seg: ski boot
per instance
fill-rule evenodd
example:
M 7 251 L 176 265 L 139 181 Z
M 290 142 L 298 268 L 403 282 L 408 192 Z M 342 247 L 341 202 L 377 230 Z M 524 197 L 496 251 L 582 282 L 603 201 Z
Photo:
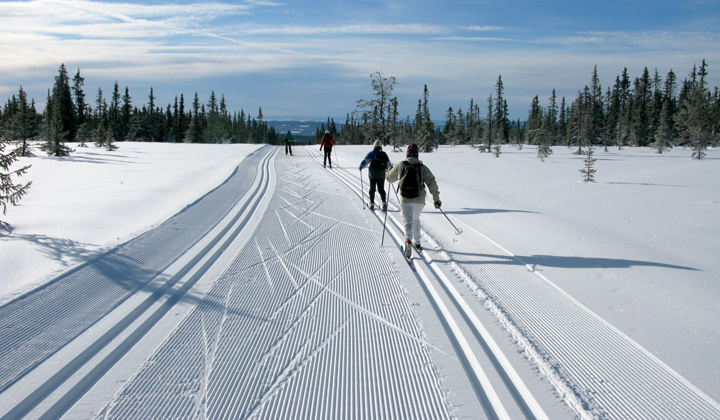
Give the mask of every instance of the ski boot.
M 384 202 L 383 201 L 381 209 L 383 213 L 387 211 L 387 204 L 388 203 Z
M 404 256 L 409 260 L 412 254 L 412 245 L 410 240 L 405 241 Z

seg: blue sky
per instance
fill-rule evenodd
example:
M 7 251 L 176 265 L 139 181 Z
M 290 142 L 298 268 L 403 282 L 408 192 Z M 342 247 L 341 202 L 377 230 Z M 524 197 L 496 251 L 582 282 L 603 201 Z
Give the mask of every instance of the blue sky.
M 370 74 L 379 71 L 395 77 L 401 117 L 414 114 L 425 83 L 429 88 L 432 119 L 443 120 L 448 107 L 467 109 L 471 97 L 482 106 L 494 91 L 498 75 L 502 76 L 512 119 L 525 119 L 532 97 L 538 94 L 544 106 L 553 88 L 570 102 L 588 82 L 596 64 L 604 90 L 626 66 L 633 79 L 646 67 L 664 77 L 671 68 L 683 79 L 704 57 L 708 64 L 710 87 L 720 86 L 720 1 L 613 0 L 588 2 L 568 1 L 274 1 L 139 1 L 35 0 L 31 1 L 0 1 L 0 99 L 4 101 L 22 87 L 41 105 L 62 62 L 72 74 L 80 67 L 88 100 L 93 100 L 99 86 L 109 94 L 115 81 L 129 87 L 134 106 L 145 104 L 152 85 L 159 104 L 165 105 L 183 92 L 188 103 L 197 91 L 201 101 L 206 103 L 211 92 L 224 94 L 229 108 L 255 114 L 261 106 L 266 118 L 309 117 L 334 117 L 339 123 L 354 109 L 356 100 L 371 98 Z

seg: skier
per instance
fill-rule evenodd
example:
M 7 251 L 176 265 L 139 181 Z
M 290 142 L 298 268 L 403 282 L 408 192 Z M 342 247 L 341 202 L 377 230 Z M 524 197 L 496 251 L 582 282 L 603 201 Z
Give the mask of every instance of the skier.
M 288 132 L 284 135 L 283 140 L 285 144 L 285 154 L 288 155 L 288 152 L 292 157 L 292 149 L 293 137 L 290 130 L 288 130 Z
M 369 192 L 370 204 L 369 203 L 370 210 L 374 210 L 375 206 L 374 200 L 376 187 L 382 201 L 381 209 L 384 213 L 387 209 L 386 194 L 384 187 L 386 170 L 392 167 L 392 165 L 387 154 L 383 151 L 378 138 L 373 144 L 373 150 L 367 154 L 365 158 L 361 163 L 359 167 L 361 172 L 365 166 L 369 165 L 369 178 L 370 188 Z
M 425 204 L 426 193 L 425 186 L 427 186 L 433 197 L 434 206 L 439 209 L 441 205 L 437 183 L 433 174 L 419 159 L 418 145 L 410 144 L 407 149 L 406 160 L 399 163 L 388 171 L 386 176 L 390 184 L 399 181 L 398 185 L 400 205 L 405 229 L 405 237 L 404 254 L 406 258 L 410 258 L 413 245 L 418 251 L 422 250 L 420 239 L 420 214 Z
M 326 167 L 327 162 L 332 169 L 332 163 L 331 158 L 332 148 L 335 143 L 334 139 L 326 129 L 325 134 L 322 138 L 320 146 L 320 150 L 322 151 L 324 146 L 324 162 L 323 166 Z

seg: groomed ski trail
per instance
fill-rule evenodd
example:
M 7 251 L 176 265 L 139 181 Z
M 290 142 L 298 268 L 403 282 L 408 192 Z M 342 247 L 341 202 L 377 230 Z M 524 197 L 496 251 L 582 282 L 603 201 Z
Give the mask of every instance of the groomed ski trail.
M 699 389 L 637 343 L 557 287 L 552 282 L 496 243 L 466 224 L 463 236 L 454 235 L 455 230 L 439 211 L 426 207 L 421 217 L 423 237 L 426 243 L 421 254 L 413 250 L 413 266 L 424 262 L 435 273 L 432 281 L 445 291 L 461 315 L 470 323 L 471 312 L 491 314 L 497 324 L 506 331 L 505 338 L 497 334 L 497 341 L 510 339 L 553 387 L 556 394 L 582 419 L 688 419 L 720 419 L 720 404 Z M 402 232 L 400 216 L 391 215 L 387 220 Z M 496 351 L 485 346 L 484 350 L 492 360 Z M 353 189 L 352 178 L 345 174 L 346 184 Z M 502 377 L 505 368 L 494 362 Z M 532 419 L 535 415 L 524 409 L 525 416 Z M 367 192 L 361 191 L 354 192 L 365 199 Z M 387 192 L 391 203 L 395 197 L 391 190 Z M 463 224 L 459 218 L 453 218 L 453 224 Z M 396 238 L 397 245 L 402 243 L 402 238 Z M 518 400 L 518 392 L 514 392 L 514 399 Z
M 364 419 L 453 419 L 453 409 L 433 359 L 439 354 L 456 364 L 456 359 L 428 342 L 402 282 L 386 252 L 372 245 L 379 242 L 379 232 L 367 223 L 358 206 L 348 201 L 347 190 L 332 179 L 298 147 L 292 156 L 276 158 L 277 186 L 267 209 L 254 234 L 198 304 L 134 376 L 105 406 L 96 418 L 109 419 L 153 418 Z

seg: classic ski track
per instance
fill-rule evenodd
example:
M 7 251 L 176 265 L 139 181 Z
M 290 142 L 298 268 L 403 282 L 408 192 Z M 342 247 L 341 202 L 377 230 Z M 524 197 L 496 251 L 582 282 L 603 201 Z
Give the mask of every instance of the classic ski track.
M 223 217 L 228 225 L 205 229 L 216 236 L 202 238 L 195 247 L 186 246 L 193 252 L 176 261 L 186 265 L 176 268 L 176 264 L 169 266 L 174 275 L 160 273 L 153 282 L 160 283 L 148 290 L 149 296 L 143 300 L 132 311 L 121 317 L 117 323 L 107 326 L 105 332 L 91 344 L 78 354 L 65 356 L 64 366 L 51 368 L 57 372 L 41 384 L 30 384 L 31 392 L 4 414 L 0 419 L 6 420 L 24 417 L 51 395 L 56 402 L 37 418 L 44 419 L 58 418 L 76 401 L 106 372 L 181 299 L 212 265 L 248 222 L 263 195 L 262 190 L 268 188 L 269 168 L 275 149 L 267 148 L 253 153 L 259 161 L 257 167 L 251 166 L 252 172 L 260 174 L 260 181 L 247 183 L 245 177 L 247 196 L 242 192 L 227 202 L 230 208 L 220 209 L 221 213 L 208 211 L 208 207 L 201 207 L 199 211 L 210 216 L 219 215 L 210 223 L 218 223 Z M 47 285 L 35 291 L 39 293 L 47 293 L 73 275 L 93 266 L 98 261 L 91 261 L 61 276 Z M 33 291 L 0 308 L 8 312 L 11 319 L 16 312 L 22 312 L 26 307 L 12 304 L 28 299 L 32 304 L 34 295 Z M 237 193 L 237 186 L 226 182 L 203 197 L 209 197 L 213 194 L 225 194 L 224 186 L 232 187 Z M 136 287 L 129 295 L 114 303 L 109 310 L 117 307 L 144 288 Z M 24 371 L 20 378 L 37 366 L 42 366 L 43 358 Z M 72 384 L 65 384 L 77 372 L 83 372 L 81 378 L 73 378 Z M 92 325 L 97 319 L 89 317 L 82 325 Z M 239 208 L 234 216 L 226 213 L 233 207 Z M 61 386 L 64 394 L 58 395 L 52 394 Z M 236 205 L 244 197 L 249 197 L 241 207 Z M 43 309 L 44 313 L 52 311 L 56 305 Z M 177 215 L 160 226 L 167 225 L 179 216 Z M 123 247 L 123 245 L 105 254 L 110 255 Z M 78 334 L 75 329 L 68 328 L 72 334 Z M 92 360 L 98 354 L 103 360 Z M 220 205 L 216 200 L 210 208 Z M 73 291 L 71 286 L 61 290 Z M 203 203 L 202 198 L 192 205 Z M 254 192 L 248 191 L 255 184 Z M 152 235 L 152 231 L 140 236 Z M 56 319 L 56 323 L 68 320 Z M 68 337 L 68 343 L 75 337 Z M 128 243 L 139 241 L 135 239 Z
M 4 332 L 0 347 L 0 393 L 6 390 L 31 370 L 56 352 L 152 280 L 203 236 L 230 210 L 249 187 L 238 180 L 254 177 L 255 171 L 241 165 L 223 184 L 206 195 L 215 197 L 212 207 L 204 204 L 209 201 L 199 199 L 165 222 L 138 237 L 107 251 L 95 258 L 69 271 L 50 282 L 5 304 L 0 307 L 0 329 Z M 198 213 L 207 216 L 198 223 L 188 223 L 187 219 L 194 219 Z M 261 154 L 257 151 L 247 158 L 256 159 Z M 226 190 L 238 191 L 237 195 L 224 194 Z
M 464 308 L 458 301 L 463 299 L 457 294 L 453 295 L 447 290 L 453 288 L 440 270 L 424 252 L 418 253 L 414 250 L 420 256 L 409 261 L 436 309 L 436 312 L 441 319 L 451 340 L 454 344 L 457 352 L 463 362 L 467 375 L 476 388 L 476 393 L 488 417 L 492 419 L 509 419 L 510 417 L 503 405 L 460 329 L 455 319 L 445 306 L 433 283 L 442 285 L 447 293 L 451 295 L 453 301 L 465 314 L 465 319 L 469 318 L 467 304 Z M 491 360 L 501 359 L 505 362 L 494 366 L 506 380 L 506 385 L 527 418 L 547 420 L 547 416 L 541 408 L 490 336 L 485 331 L 473 313 L 475 324 L 468 321 L 467 325 L 477 338 L 482 337 L 480 341 Z M 402 233 L 404 229 L 401 223 L 393 216 L 388 216 L 388 220 L 395 227 L 386 229 L 400 248 L 404 242 Z M 337 169 L 331 172 L 365 201 L 366 191 L 358 191 L 357 186 L 345 172 Z M 382 223 L 385 214 L 381 212 L 373 213 Z M 478 324 L 483 332 L 478 331 Z M 487 345 L 489 339 L 491 346 Z M 319 160 L 315 154 L 315 159 Z
M 532 362 L 546 375 L 557 391 L 581 419 L 720 419 L 720 405 L 638 344 L 560 289 L 549 280 L 499 245 L 467 225 L 463 238 L 450 234 L 449 224 L 439 212 L 424 212 L 423 217 L 423 235 L 437 251 L 429 250 L 421 255 L 433 268 L 441 285 L 450 284 L 441 279 L 444 275 L 438 264 L 444 264 L 466 281 L 511 333 Z M 357 181 L 348 175 L 332 170 L 359 196 Z M 439 261 L 432 261 L 430 254 L 438 253 Z M 392 215 L 387 219 L 400 226 Z M 500 374 L 506 379 L 514 373 Z M 459 305 L 464 305 L 456 298 L 451 298 Z M 453 217 L 456 224 L 463 221 Z M 512 393 L 518 399 L 518 390 Z M 523 410 L 528 417 L 534 415 Z
M 482 290 L 516 330 L 530 343 L 541 364 L 545 364 L 558 375 L 589 415 L 601 418 L 618 419 L 650 418 L 655 419 L 720 419 L 720 405 L 631 339 L 561 290 L 541 274 L 496 244 L 466 225 L 470 233 L 484 239 L 485 245 L 452 242 L 447 235 L 438 235 L 439 229 L 433 230 L 433 235 L 442 236 L 446 256 L 458 264 L 458 269 L 473 280 L 476 286 Z M 483 264 L 476 263 L 478 256 L 482 256 Z M 513 278 L 512 282 L 503 281 L 504 278 Z M 435 215 L 435 225 L 441 220 Z
M 360 216 L 356 207 L 348 205 L 346 197 L 322 192 L 319 172 L 306 162 L 295 164 L 292 159 L 276 159 L 278 186 L 252 238 L 192 310 L 102 412 L 98 418 L 160 418 L 197 417 L 199 400 L 205 400 L 206 418 L 252 418 L 443 419 L 453 417 L 429 351 L 433 348 L 426 342 L 400 281 L 383 251 L 373 248 L 361 254 L 352 251 L 354 244 L 376 241 L 378 233 L 351 222 Z M 287 229 L 287 222 L 295 223 L 298 212 L 271 211 L 289 203 L 288 185 L 296 186 L 305 204 L 295 203 L 306 222 Z M 208 370 L 206 337 L 217 337 L 219 343 L 213 354 L 212 368 Z M 341 239 L 353 236 L 353 244 Z M 272 277 L 272 289 L 264 277 Z

